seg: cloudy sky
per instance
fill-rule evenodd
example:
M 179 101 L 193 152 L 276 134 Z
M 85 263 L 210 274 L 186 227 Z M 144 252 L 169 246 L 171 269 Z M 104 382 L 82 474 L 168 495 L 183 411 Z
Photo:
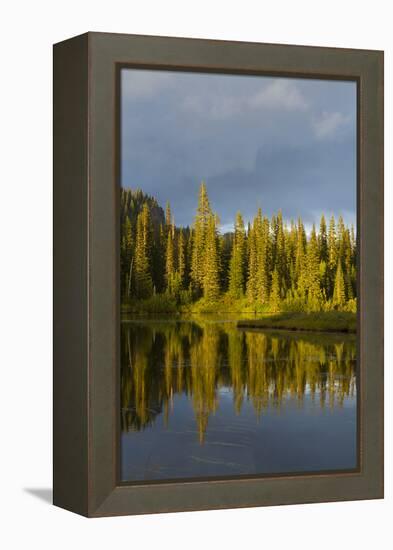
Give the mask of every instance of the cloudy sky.
M 351 82 L 175 72 L 123 69 L 121 83 L 121 182 L 124 187 L 139 188 L 155 197 L 163 207 L 170 201 L 177 225 L 190 225 L 194 218 L 200 181 L 205 180 L 213 209 L 219 214 L 223 230 L 231 229 L 236 211 L 241 210 L 246 222 L 252 219 L 259 205 L 269 216 L 281 208 L 285 219 L 301 216 L 308 225 L 319 219 L 321 213 L 343 215 L 347 223 L 355 222 L 356 202 L 356 84 Z

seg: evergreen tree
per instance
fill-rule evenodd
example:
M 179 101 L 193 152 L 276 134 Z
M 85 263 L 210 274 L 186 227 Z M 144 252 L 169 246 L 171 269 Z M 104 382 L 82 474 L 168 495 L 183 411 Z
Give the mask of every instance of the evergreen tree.
M 137 221 L 137 232 L 135 258 L 135 284 L 136 296 L 139 298 L 146 298 L 152 295 L 153 289 L 153 285 L 150 270 L 151 235 L 151 224 L 149 207 L 145 203 L 142 210 L 138 216 Z
M 200 187 L 197 214 L 195 219 L 193 237 L 193 247 L 191 267 L 191 276 L 194 288 L 198 292 L 203 288 L 206 263 L 205 258 L 205 252 L 207 248 L 207 242 L 206 244 L 208 227 L 212 214 L 207 193 L 206 187 L 204 182 L 202 182 Z
M 307 248 L 307 286 L 308 288 L 307 301 L 309 309 L 316 311 L 320 309 L 322 301 L 322 298 L 320 284 L 320 268 L 318 243 L 316 234 L 315 225 L 313 225 Z
M 249 252 L 248 261 L 248 277 L 246 291 L 247 289 L 247 298 L 250 303 L 256 303 L 257 299 L 257 284 L 258 262 L 257 252 L 256 235 L 256 222 L 254 219 L 254 223 L 252 227 L 250 227 L 248 234 L 248 248 Z
M 165 224 L 167 228 L 170 228 L 172 225 L 172 218 L 171 209 L 169 201 L 168 200 L 166 204 L 165 217 Z
M 318 238 L 319 252 L 320 260 L 327 264 L 328 260 L 328 252 L 327 229 L 325 216 L 322 214 L 320 222 L 320 226 Z
M 329 226 L 328 237 L 328 265 L 327 269 L 328 285 L 328 297 L 332 298 L 334 289 L 335 279 L 335 275 L 337 267 L 338 257 L 338 247 L 335 220 L 333 215 L 330 220 Z
M 172 293 L 173 280 L 175 273 L 174 251 L 173 240 L 173 234 L 171 230 L 169 230 L 167 235 L 166 258 L 166 268 L 165 270 L 166 274 L 167 292 Z
M 302 221 L 300 217 L 298 220 L 297 234 L 296 257 L 295 263 L 296 277 L 296 294 L 302 301 L 306 301 L 307 288 L 308 284 L 307 277 L 307 259 L 306 250 L 307 242 L 305 230 Z
M 178 245 L 178 270 L 181 288 L 185 288 L 186 261 L 185 250 L 184 234 L 181 228 L 179 232 Z
M 270 240 L 269 221 L 266 217 L 262 218 L 261 210 L 259 208 L 256 220 L 256 231 L 255 235 L 257 255 L 257 265 L 256 288 L 258 302 L 262 304 L 267 304 L 269 300 L 270 276 L 270 271 L 271 251 Z
M 277 268 L 275 268 L 272 275 L 272 285 L 270 297 L 270 310 L 275 313 L 279 311 L 280 309 L 281 298 L 280 295 L 280 289 L 279 276 Z
M 341 260 L 338 264 L 335 279 L 333 299 L 333 303 L 335 307 L 340 308 L 344 306 L 346 301 L 345 288 L 345 284 L 344 277 L 341 265 Z
M 123 225 L 122 229 L 121 252 L 121 271 L 124 275 L 123 280 L 124 290 L 125 296 L 129 299 L 131 291 L 132 285 L 133 252 L 133 247 L 132 228 L 130 220 L 128 216 L 126 216 Z
M 321 215 L 320 226 L 318 238 L 319 254 L 320 264 L 319 268 L 320 274 L 320 280 L 323 298 L 325 301 L 329 293 L 329 285 L 328 262 L 329 262 L 328 247 L 327 230 L 326 221 L 324 215 Z
M 243 219 L 239 211 L 236 216 L 235 229 L 230 267 L 229 282 L 229 291 L 232 296 L 239 299 L 243 294 L 244 290 L 244 275 L 245 251 L 245 232 Z
M 278 271 L 279 279 L 281 296 L 284 297 L 286 293 L 286 291 L 288 284 L 288 275 L 286 259 L 286 253 L 285 232 L 283 222 L 282 213 L 280 209 L 277 216 L 276 224 L 277 226 L 276 249 L 275 265 Z
M 218 299 L 220 291 L 219 282 L 219 264 L 217 240 L 216 218 L 212 215 L 209 216 L 206 234 L 206 248 L 204 256 L 205 258 L 205 265 L 203 281 L 203 288 L 204 296 L 209 302 L 213 302 Z

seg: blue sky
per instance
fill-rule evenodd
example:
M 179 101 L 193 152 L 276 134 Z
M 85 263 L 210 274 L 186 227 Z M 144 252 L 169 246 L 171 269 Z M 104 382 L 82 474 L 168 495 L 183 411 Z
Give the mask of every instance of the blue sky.
M 177 225 L 189 225 L 193 222 L 200 182 L 205 180 L 213 209 L 218 213 L 224 231 L 230 229 L 237 211 L 241 210 L 246 222 L 253 218 L 259 205 L 269 217 L 281 207 L 285 220 L 302 216 L 307 226 L 318 220 L 322 211 L 329 216 L 342 214 L 348 224 L 356 221 L 356 86 L 353 82 L 300 79 L 123 69 L 121 81 L 121 182 L 124 187 L 139 188 L 156 197 L 162 207 L 169 199 Z

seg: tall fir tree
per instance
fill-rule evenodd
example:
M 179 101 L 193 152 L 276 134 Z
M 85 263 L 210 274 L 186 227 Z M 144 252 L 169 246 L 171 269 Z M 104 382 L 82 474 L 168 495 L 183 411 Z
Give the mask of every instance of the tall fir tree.
M 261 210 L 259 208 L 256 220 L 256 238 L 257 260 L 256 289 L 258 303 L 263 305 L 267 304 L 269 300 L 270 280 L 271 245 L 270 240 L 270 227 L 268 218 L 262 216 Z
M 207 226 L 206 236 L 205 263 L 205 267 L 203 279 L 203 289 L 204 297 L 207 301 L 212 302 L 216 301 L 218 298 L 220 293 L 219 278 L 219 268 L 218 247 L 217 238 L 216 219 L 214 215 L 210 215 Z
M 256 221 L 254 220 L 253 226 L 250 226 L 248 233 L 248 277 L 246 286 L 247 298 L 250 303 L 256 303 L 257 299 L 257 284 L 258 262 L 257 252 L 256 233 Z
M 178 246 L 178 269 L 180 284 L 181 289 L 186 287 L 185 275 L 186 277 L 186 253 L 184 235 L 183 229 L 179 229 Z
M 166 266 L 165 270 L 166 274 L 166 279 L 167 291 L 172 294 L 173 288 L 173 283 L 175 272 L 174 246 L 173 239 L 173 234 L 171 230 L 169 230 L 167 235 L 166 258 Z
M 313 225 L 307 248 L 307 285 L 308 289 L 307 296 L 307 301 L 309 309 L 317 311 L 321 308 L 322 301 L 322 297 L 320 283 L 320 267 L 318 243 L 316 233 L 315 225 Z
M 339 260 L 335 276 L 334 292 L 333 297 L 333 304 L 336 308 L 340 308 L 344 306 L 346 301 L 345 284 L 341 263 Z
M 135 257 L 135 286 L 136 296 L 139 298 L 147 298 L 153 294 L 153 284 L 151 276 L 150 267 L 151 239 L 152 234 L 151 225 L 150 213 L 148 205 L 145 203 L 137 219 L 137 231 Z
M 204 283 L 204 278 L 206 266 L 205 256 L 207 235 L 209 222 L 212 216 L 212 212 L 210 206 L 205 183 L 202 181 L 200 188 L 197 212 L 194 224 L 193 237 L 193 246 L 191 268 L 191 276 L 194 288 L 197 293 L 202 290 Z
M 125 296 L 129 299 L 131 294 L 132 286 L 133 255 L 133 245 L 132 228 L 130 220 L 127 214 L 125 218 L 122 229 L 121 254 L 121 270 L 124 275 L 123 280 L 123 291 Z
M 307 242 L 306 234 L 303 223 L 300 216 L 298 220 L 297 233 L 296 258 L 295 262 L 296 278 L 296 294 L 299 299 L 304 302 L 306 299 L 308 283 L 307 278 L 307 256 L 306 252 Z
M 270 308 L 271 312 L 275 313 L 279 311 L 280 309 L 281 298 L 280 293 L 280 289 L 279 274 L 277 268 L 274 268 L 272 276 L 272 285 L 270 297 Z
M 328 266 L 327 270 L 328 274 L 328 295 L 330 298 L 333 294 L 335 280 L 335 275 L 337 267 L 338 257 L 338 248 L 335 219 L 334 216 L 331 216 L 328 233 Z
M 229 293 L 235 298 L 239 298 L 243 296 L 245 283 L 244 279 L 245 259 L 246 247 L 244 221 L 239 211 L 236 216 L 234 236 L 232 252 L 230 263 L 229 284 Z

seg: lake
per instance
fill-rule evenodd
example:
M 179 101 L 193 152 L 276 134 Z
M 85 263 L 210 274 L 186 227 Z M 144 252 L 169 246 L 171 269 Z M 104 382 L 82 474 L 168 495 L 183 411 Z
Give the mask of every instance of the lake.
M 187 319 L 121 318 L 121 478 L 123 482 L 247 476 L 355 469 L 357 465 L 356 341 L 356 335 L 324 333 L 308 333 L 237 329 L 235 320 L 207 316 Z

